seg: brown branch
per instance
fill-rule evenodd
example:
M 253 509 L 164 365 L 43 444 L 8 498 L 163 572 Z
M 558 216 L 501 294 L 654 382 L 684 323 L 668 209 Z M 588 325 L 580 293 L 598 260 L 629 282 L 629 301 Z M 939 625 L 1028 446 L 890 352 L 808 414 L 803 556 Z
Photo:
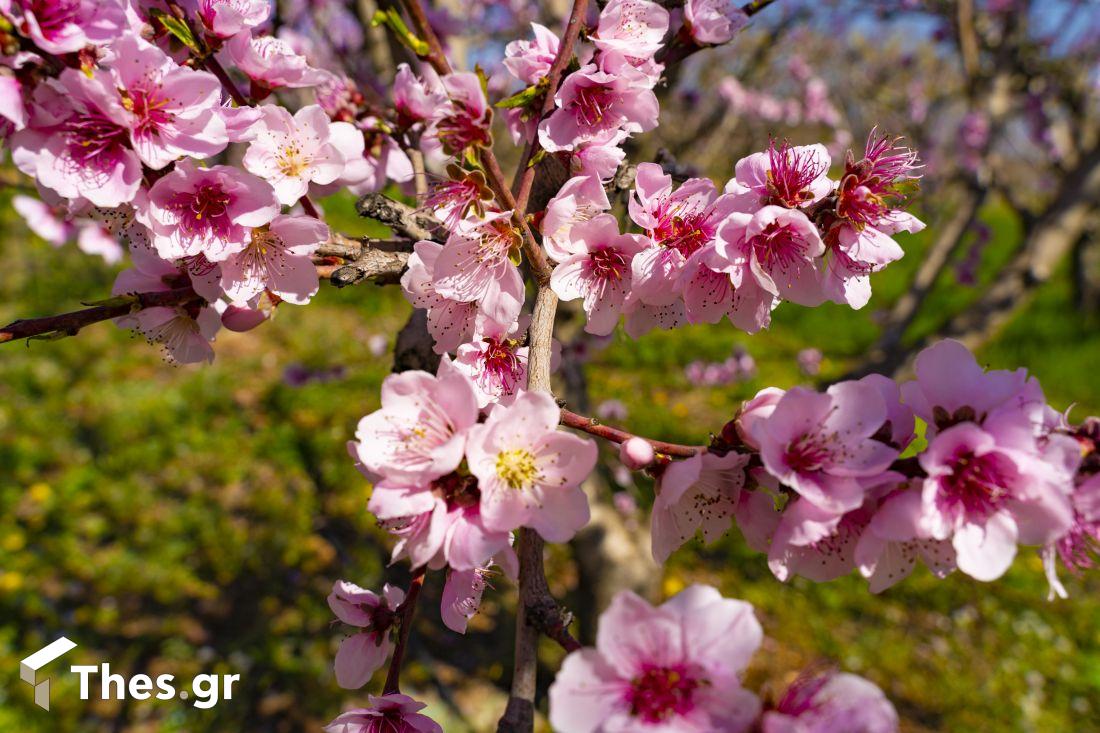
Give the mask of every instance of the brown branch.
M 412 623 L 415 615 L 417 600 L 424 581 L 425 568 L 421 567 L 414 572 L 405 599 L 395 612 L 399 620 L 398 639 L 392 655 L 383 690 L 384 695 L 392 694 L 400 692 L 399 686 L 401 669 L 410 636 Z
M 369 193 L 360 198 L 356 204 L 356 209 L 360 216 L 377 221 L 389 227 L 399 234 L 414 240 L 435 240 L 437 236 L 435 230 L 440 227 L 440 223 L 432 217 L 421 212 L 408 205 L 390 198 L 380 193 Z
M 631 438 L 641 437 L 653 446 L 655 452 L 674 457 L 685 458 L 693 456 L 706 451 L 705 446 L 692 446 L 676 444 L 638 436 L 627 431 L 600 423 L 594 418 L 583 416 L 563 408 L 561 412 L 561 425 L 583 431 L 592 435 L 615 443 L 620 444 Z
M 75 336 L 84 326 L 124 316 L 147 308 L 184 306 L 201 299 L 189 286 L 165 291 L 149 292 L 120 296 L 102 304 L 71 312 L 50 316 L 17 320 L 0 330 L 0 343 L 34 337 L 51 337 Z

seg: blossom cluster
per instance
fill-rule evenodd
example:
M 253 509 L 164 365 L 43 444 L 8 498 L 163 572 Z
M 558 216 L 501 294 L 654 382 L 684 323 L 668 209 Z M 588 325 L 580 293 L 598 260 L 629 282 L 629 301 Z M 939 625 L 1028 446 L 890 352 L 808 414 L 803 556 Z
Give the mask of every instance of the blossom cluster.
M 118 261 L 123 240 L 132 255 L 132 268 L 119 275 L 115 295 L 190 287 L 200 298 L 184 306 L 151 308 L 120 320 L 166 347 L 169 357 L 180 362 L 208 360 L 214 355 L 209 343 L 220 326 L 242 331 L 264 321 L 278 303 L 306 304 L 318 288 L 318 275 L 310 255 L 331 236 L 308 197 L 341 188 L 365 192 L 383 184 L 387 171 L 397 179 L 412 177 L 407 160 L 388 160 L 389 147 L 368 147 L 374 123 L 344 117 L 331 101 L 340 78 L 314 67 L 285 40 L 267 34 L 271 4 L 265 0 L 199 0 L 175 6 L 170 14 L 146 2 L 76 0 L 62 3 L 2 2 L 4 46 L 25 49 L 0 59 L 6 103 L 0 131 L 19 170 L 35 179 L 41 201 L 22 196 L 15 207 L 44 238 L 58 245 L 76 236 L 81 249 Z M 312 89 L 316 100 L 292 113 L 269 97 L 279 89 Z M 233 158 L 240 165 L 210 164 Z
M 763 731 L 767 733 L 895 733 L 898 729 L 898 713 L 876 685 L 858 676 L 824 670 L 807 670 L 775 701 L 765 707 L 757 695 L 741 686 L 741 677 L 764 637 L 750 603 L 722 597 L 714 587 L 693 584 L 656 608 L 628 590 L 617 595 L 600 619 L 595 648 L 585 648 L 568 654 L 549 693 L 551 726 L 562 733 L 610 733 L 614 731 L 673 731 L 691 733 Z
M 1010 567 L 1019 545 L 1042 546 L 1053 593 L 1066 594 L 1056 575 L 1056 560 L 1074 569 L 1090 566 L 1100 532 L 1094 461 L 1095 442 L 1085 428 L 1074 428 L 1046 403 L 1040 384 L 1023 370 L 983 370 L 964 345 L 947 339 L 928 348 L 916 358 L 915 379 L 900 384 L 878 375 L 838 383 L 821 392 L 802 387 L 763 390 L 747 403 L 705 453 L 658 468 L 658 486 L 652 517 L 653 554 L 660 562 L 698 532 L 709 542 L 737 523 L 751 548 L 767 553 L 770 570 L 782 581 L 795 574 L 824 582 L 858 569 L 877 593 L 907 577 L 919 559 L 941 578 L 955 569 L 983 582 L 997 579 Z
M 517 567 L 511 533 L 521 527 L 531 527 L 550 542 L 565 542 L 589 521 L 588 499 L 579 486 L 595 466 L 597 449 L 593 441 L 557 430 L 561 410 L 547 393 L 521 391 L 509 406 L 497 404 L 483 413 L 476 383 L 449 361 L 442 362 L 438 376 L 416 370 L 390 376 L 383 383 L 381 408 L 361 419 L 348 451 L 374 486 L 367 508 L 397 540 L 393 560 L 407 558 L 412 568 L 448 569 L 441 614 L 448 628 L 464 633 L 468 618 L 475 614 L 494 564 L 514 579 Z M 379 595 L 339 582 L 329 603 L 343 622 L 370 631 L 346 638 L 336 661 L 337 679 L 343 687 L 358 688 L 384 663 L 388 653 L 385 639 L 401 599 L 386 591 Z M 386 609 L 378 623 L 379 611 L 348 616 L 340 610 L 348 607 Z

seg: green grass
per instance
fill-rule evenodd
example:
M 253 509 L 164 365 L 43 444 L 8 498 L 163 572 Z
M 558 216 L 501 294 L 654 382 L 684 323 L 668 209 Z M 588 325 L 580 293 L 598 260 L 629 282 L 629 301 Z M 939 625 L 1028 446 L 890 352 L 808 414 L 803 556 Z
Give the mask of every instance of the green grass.
M 177 368 L 164 364 L 156 350 L 107 323 L 71 339 L 0 346 L 0 665 L 13 672 L 22 656 L 62 632 L 81 643 L 73 661 L 189 676 L 198 671 L 244 671 L 240 696 L 205 713 L 174 703 L 137 705 L 131 710 L 77 701 L 72 675 L 56 676 L 54 711 L 47 717 L 30 704 L 30 688 L 14 679 L 0 687 L 0 730 L 105 731 L 124 715 L 136 731 L 149 716 L 147 731 L 312 731 L 358 697 L 338 690 L 329 668 L 339 635 L 323 600 L 336 577 L 375 587 L 402 571 L 385 569 L 389 545 L 364 510 L 369 489 L 343 451 L 357 419 L 374 408 L 390 359 L 371 356 L 366 344 L 371 334 L 393 334 L 409 312 L 398 291 L 364 286 L 340 291 L 326 287 L 308 308 L 281 307 L 275 321 L 250 334 L 220 334 L 214 366 Z M 940 582 L 924 571 L 877 598 L 855 577 L 818 585 L 799 580 L 781 585 L 734 534 L 714 547 L 682 550 L 665 573 L 666 591 L 698 578 L 755 603 L 769 639 L 751 671 L 752 680 L 776 685 L 801 664 L 827 659 L 879 682 L 899 707 L 908 731 L 1100 731 L 1100 580 L 1069 578 L 1072 600 L 1049 604 L 1038 558 L 1027 549 L 1004 579 L 986 585 L 956 576 Z M 804 381 L 794 361 L 799 350 L 812 345 L 825 352 L 825 376 L 841 374 L 877 337 L 873 314 L 899 295 L 928 240 L 923 234 L 907 239 L 908 258 L 875 278 L 876 298 L 867 309 L 780 307 L 771 330 L 751 337 L 723 325 L 652 334 L 634 343 L 619 335 L 588 369 L 593 403 L 616 397 L 629 406 L 628 426 L 654 437 L 697 443 L 731 417 L 740 401 L 765 385 L 789 386 Z M 1077 417 L 1100 411 L 1100 328 L 1073 312 L 1068 278 L 1059 275 L 980 355 L 994 367 L 1029 367 L 1059 409 L 1078 402 Z M 108 292 L 113 271 L 70 249 L 58 252 L 31 238 L 9 217 L 0 233 L 0 321 L 68 309 Z M 498 651 L 507 640 L 507 628 L 495 622 L 510 600 L 506 586 L 491 594 L 469 640 L 440 632 L 432 582 L 409 678 L 447 715 L 444 692 L 483 701 L 470 679 L 502 680 Z M 754 354 L 760 374 L 748 383 L 716 388 L 694 387 L 682 370 L 693 359 L 723 359 L 737 343 Z M 919 334 L 977 295 L 946 277 L 913 330 Z M 993 206 L 983 216 L 996 233 L 982 272 L 986 279 L 1018 242 L 1018 225 Z M 341 380 L 295 388 L 282 382 L 283 369 L 294 364 L 345 369 Z M 354 219 L 345 203 L 336 216 L 349 232 Z

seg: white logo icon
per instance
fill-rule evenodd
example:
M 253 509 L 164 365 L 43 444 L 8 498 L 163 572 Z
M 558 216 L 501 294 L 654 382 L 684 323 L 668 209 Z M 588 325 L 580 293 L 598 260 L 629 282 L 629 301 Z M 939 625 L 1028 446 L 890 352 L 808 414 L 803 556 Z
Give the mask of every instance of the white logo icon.
M 75 643 L 65 637 L 61 637 L 50 644 L 27 657 L 21 661 L 20 670 L 21 679 L 34 687 L 34 700 L 36 705 L 48 711 L 50 707 L 50 681 L 48 677 L 40 682 L 36 680 L 37 671 L 46 665 L 62 656 L 77 646 Z

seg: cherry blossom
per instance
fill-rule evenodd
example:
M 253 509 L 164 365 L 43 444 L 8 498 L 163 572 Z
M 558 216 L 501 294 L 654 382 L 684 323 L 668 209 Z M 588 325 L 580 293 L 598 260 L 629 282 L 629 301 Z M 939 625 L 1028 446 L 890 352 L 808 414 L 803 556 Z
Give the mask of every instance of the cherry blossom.
M 229 142 L 225 122 L 218 112 L 223 88 L 212 74 L 178 65 L 156 47 L 129 33 L 110 45 L 111 76 L 121 98 L 133 147 L 145 164 L 154 169 L 162 169 L 181 156 L 204 158 L 220 153 Z
M 336 656 L 335 671 L 338 684 L 345 689 L 357 689 L 367 683 L 374 672 L 384 664 L 393 648 L 389 633 L 394 613 L 404 599 L 405 593 L 400 589 L 387 584 L 380 595 L 349 582 L 341 580 L 336 582 L 327 600 L 329 607 L 341 622 L 362 630 L 342 640 Z
M 102 44 L 113 40 L 126 25 L 124 5 L 116 0 L 12 0 L 8 5 L 20 28 L 42 50 L 52 54 L 63 54 L 77 52 L 91 44 Z
M 318 245 L 329 239 L 329 228 L 324 224 L 309 217 L 278 215 L 267 225 L 252 230 L 249 242 L 244 249 L 229 256 L 221 265 L 221 286 L 229 298 L 237 302 L 248 301 L 266 290 L 278 296 L 281 300 L 296 304 L 306 304 L 318 290 L 319 282 L 316 269 L 309 257 Z
M 531 26 L 534 36 L 532 40 L 518 40 L 510 42 L 505 48 L 505 56 L 503 63 L 511 74 L 526 85 L 534 85 L 547 74 L 559 49 L 560 41 L 556 34 L 541 24 L 532 22 Z
M 250 30 L 243 30 L 226 42 L 226 52 L 238 68 L 251 79 L 255 96 L 264 97 L 273 90 L 284 87 L 295 88 L 315 86 L 327 80 L 329 73 L 310 67 L 303 56 L 295 52 L 285 40 L 271 36 L 252 37 Z
M 726 43 L 748 22 L 748 17 L 735 0 L 687 0 L 684 4 L 684 17 L 692 39 L 697 43 L 714 45 Z
M 757 697 L 741 687 L 739 677 L 762 640 L 762 630 L 747 602 L 723 598 L 714 588 L 694 584 L 656 608 L 630 591 L 620 592 L 600 618 L 596 647 L 576 651 L 567 656 L 550 690 L 550 723 L 555 729 L 572 733 L 610 733 L 614 731 L 673 731 L 692 733 L 720 730 L 736 733 L 750 729 L 761 707 Z
M 268 224 L 279 211 L 273 188 L 262 179 L 229 166 L 220 165 L 205 169 L 197 167 L 189 160 L 183 160 L 153 185 L 148 194 L 148 211 L 139 213 L 139 219 L 152 230 L 153 245 L 161 256 L 170 259 L 202 254 L 210 261 L 217 262 L 245 249 L 250 241 L 252 228 Z
M 661 48 L 662 40 L 669 29 L 669 12 L 658 3 L 647 0 L 611 0 L 601 11 L 597 28 L 592 41 L 603 53 L 616 52 L 632 59 L 642 60 L 650 58 Z
M 622 312 L 627 294 L 632 287 L 631 261 L 651 243 L 643 235 L 619 233 L 617 221 L 609 214 L 602 214 L 588 221 L 572 226 L 566 245 L 557 245 L 552 256 L 561 261 L 553 271 L 551 286 L 558 297 L 565 301 L 582 298 L 587 319 L 585 330 L 596 335 L 610 334 L 614 329 Z
M 551 396 L 540 392 L 525 392 L 509 407 L 495 408 L 485 423 L 472 429 L 467 450 L 470 471 L 478 478 L 481 494 L 481 512 L 487 526 L 492 529 L 509 530 L 524 526 L 533 528 L 549 542 L 564 542 L 589 520 L 589 504 L 580 484 L 592 470 L 596 461 L 596 447 L 594 442 L 556 430 L 561 412 Z
M 724 456 L 705 453 L 669 465 L 661 475 L 651 517 L 652 551 L 656 562 L 664 563 L 671 554 L 700 531 L 706 543 L 712 543 L 728 530 L 731 525 L 741 490 L 745 483 L 745 472 L 748 456 L 732 452 Z
M 482 313 L 498 323 L 511 324 L 517 318 L 524 299 L 523 280 L 513 259 L 518 257 L 521 236 L 511 223 L 511 212 L 490 213 L 483 219 L 467 219 L 451 235 L 435 260 L 432 283 L 436 293 L 446 298 L 461 302 L 476 302 Z
M 871 385 L 859 382 L 843 382 L 831 387 L 823 394 L 800 387 L 791 388 L 781 397 L 769 415 L 752 423 L 752 437 L 760 446 L 760 454 L 765 468 L 775 477 L 820 509 L 831 512 L 841 512 L 858 508 L 864 500 L 866 480 L 880 475 L 899 454 L 898 450 L 874 438 L 887 419 L 887 406 L 881 394 Z
M 427 705 L 399 692 L 380 696 L 368 695 L 369 707 L 352 709 L 340 715 L 323 729 L 327 733 L 443 733 L 441 726 L 420 712 Z
M 248 30 L 263 24 L 271 13 L 271 3 L 267 0 L 198 0 L 198 17 L 210 34 L 220 39 L 229 39 L 244 30 Z
M 342 175 L 348 160 L 363 157 L 363 136 L 347 122 L 330 123 L 328 117 L 319 105 L 309 105 L 301 108 L 293 116 L 283 107 L 271 105 L 262 108 L 256 131 L 242 161 L 246 170 L 266 180 L 273 186 L 279 204 L 292 205 L 308 192 L 310 183 L 324 184 L 331 183 Z
M 349 446 L 368 472 L 403 486 L 424 487 L 429 482 L 453 471 L 462 460 L 469 430 L 476 424 L 478 412 L 477 399 L 473 386 L 464 375 L 454 371 L 447 371 L 436 376 L 418 370 L 389 376 L 383 383 L 381 394 L 381 408 L 360 420 L 356 432 L 357 442 Z
M 786 691 L 774 710 L 765 711 L 762 720 L 762 733 L 896 733 L 898 729 L 898 716 L 893 706 L 878 687 L 866 679 L 852 674 L 827 672 L 818 674 L 804 673 Z
M 1094 566 L 1100 554 L 1100 474 L 1093 474 L 1075 487 L 1070 497 L 1073 513 L 1073 521 L 1068 531 L 1056 540 L 1048 544 L 1043 551 L 1044 566 L 1051 589 L 1050 597 L 1068 598 L 1068 593 L 1056 574 L 1058 560 L 1072 572 L 1079 573 Z
M 23 172 L 35 177 L 39 183 L 66 198 L 84 198 L 98 206 L 112 207 L 133 201 L 142 183 L 141 161 L 130 145 L 128 120 L 108 74 L 100 69 L 89 76 L 72 69 L 66 69 L 55 79 L 39 85 L 32 96 L 29 125 L 11 138 L 13 161 Z
M 621 130 L 630 133 L 644 132 L 657 127 L 659 104 L 644 73 L 634 68 L 620 53 L 603 54 L 598 63 L 590 63 L 569 75 L 563 82 L 555 97 L 557 109 L 539 125 L 539 140 L 547 151 L 575 150 L 580 144 L 597 140 Z

